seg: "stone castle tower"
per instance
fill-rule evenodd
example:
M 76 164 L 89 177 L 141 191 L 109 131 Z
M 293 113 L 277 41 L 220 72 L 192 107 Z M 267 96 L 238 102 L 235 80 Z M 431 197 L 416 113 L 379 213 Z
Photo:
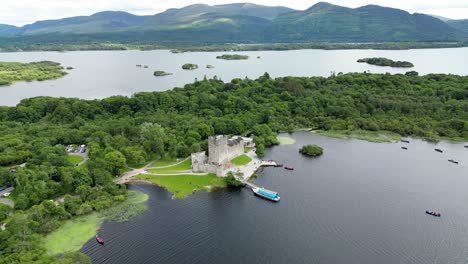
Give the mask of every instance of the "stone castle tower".
M 223 135 L 219 135 L 217 136 L 213 136 L 209 137 L 208 142 L 208 161 L 209 163 L 218 165 L 223 164 L 229 161 L 228 144 L 228 140 L 227 136 Z

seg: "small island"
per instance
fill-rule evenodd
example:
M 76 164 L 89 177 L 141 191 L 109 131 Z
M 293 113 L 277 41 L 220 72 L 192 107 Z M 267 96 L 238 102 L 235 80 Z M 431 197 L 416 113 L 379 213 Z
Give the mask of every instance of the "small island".
M 312 157 L 316 157 L 322 155 L 323 153 L 323 149 L 320 147 L 314 144 L 307 144 L 309 145 L 305 145 L 298 151 L 302 154 L 306 156 Z
M 410 68 L 415 66 L 410 62 L 406 61 L 394 61 L 390 59 L 380 57 L 376 57 L 374 58 L 366 58 L 360 59 L 356 62 L 361 63 L 365 63 L 378 66 L 386 66 L 404 68 Z
M 245 55 L 233 54 L 224 54 L 220 56 L 215 57 L 218 59 L 229 60 L 245 60 L 249 59 L 249 56 Z
M 0 62 L 0 85 L 9 85 L 15 82 L 22 81 L 41 81 L 61 78 L 63 76 L 67 74 L 59 63 L 48 61 L 42 61 L 38 62 L 27 63 L 9 62 Z
M 156 70 L 158 71 L 154 71 L 154 76 L 158 77 L 163 76 L 172 75 L 172 73 L 164 72 L 166 71 Z
M 182 69 L 187 70 L 193 70 L 198 69 L 198 65 L 197 64 L 187 63 L 183 65 L 182 68 Z

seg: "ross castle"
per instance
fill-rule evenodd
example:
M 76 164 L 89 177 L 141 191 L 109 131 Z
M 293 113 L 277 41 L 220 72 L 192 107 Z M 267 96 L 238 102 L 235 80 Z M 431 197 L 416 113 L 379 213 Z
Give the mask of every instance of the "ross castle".
M 225 171 L 231 167 L 230 161 L 234 158 L 243 154 L 244 154 L 244 147 L 254 147 L 253 139 L 237 136 L 235 136 L 230 139 L 224 135 L 220 135 L 216 136 L 212 136 L 208 138 L 208 156 L 203 152 L 194 153 L 191 155 L 192 163 L 192 170 L 195 172 L 202 172 L 213 173 L 219 176 L 225 176 Z

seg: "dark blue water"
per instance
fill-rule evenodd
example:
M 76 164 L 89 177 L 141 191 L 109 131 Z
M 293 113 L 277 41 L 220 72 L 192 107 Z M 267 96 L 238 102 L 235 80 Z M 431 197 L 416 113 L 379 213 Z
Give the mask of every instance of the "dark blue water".
M 468 151 L 462 144 L 441 143 L 437 145 L 413 140 L 406 151 L 401 149 L 402 143 L 379 144 L 356 140 L 338 140 L 302 132 L 292 135 L 298 141 L 293 145 L 283 145 L 268 149 L 266 159 L 274 159 L 295 168 L 294 172 L 278 168 L 265 168 L 253 182 L 280 193 L 281 202 L 273 203 L 255 196 L 247 189 L 196 193 L 183 200 L 173 200 L 170 194 L 161 188 L 149 185 L 130 185 L 131 189 L 142 191 L 149 194 L 148 211 L 126 223 L 105 223 L 99 232 L 107 239 L 104 248 L 91 239 L 81 251 L 91 256 L 93 263 L 328 263 L 392 264 L 397 263 L 466 263 L 468 256 Z M 316 143 L 324 148 L 324 156 L 315 159 L 305 158 L 298 153 L 298 149 L 305 143 Z M 427 209 L 442 211 L 442 218 L 430 217 L 423 212 Z M 448 162 L 451 157 L 460 161 L 459 166 Z M 434 152 L 435 147 L 443 149 L 444 153 Z

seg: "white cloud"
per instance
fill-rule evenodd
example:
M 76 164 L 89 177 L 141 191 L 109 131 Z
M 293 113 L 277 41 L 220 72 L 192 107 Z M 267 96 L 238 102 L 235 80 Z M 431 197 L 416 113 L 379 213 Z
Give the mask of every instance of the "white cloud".
M 111 10 L 121 10 L 140 15 L 156 14 L 170 8 L 176 7 L 177 8 L 196 3 L 202 3 L 211 5 L 235 2 L 237 0 L 125 0 L 2 0 L 0 7 L 0 23 L 22 25 L 40 20 L 51 19 L 82 15 L 89 15 L 100 11 Z M 373 4 L 403 9 L 412 12 L 420 12 L 444 16 L 452 18 L 468 18 L 468 0 L 408 0 L 404 1 L 386 0 L 329 0 L 330 3 L 351 7 L 357 7 L 369 4 Z M 286 6 L 297 9 L 305 9 L 320 1 L 308 0 L 239 0 L 245 2 L 250 2 L 272 6 L 277 5 Z

